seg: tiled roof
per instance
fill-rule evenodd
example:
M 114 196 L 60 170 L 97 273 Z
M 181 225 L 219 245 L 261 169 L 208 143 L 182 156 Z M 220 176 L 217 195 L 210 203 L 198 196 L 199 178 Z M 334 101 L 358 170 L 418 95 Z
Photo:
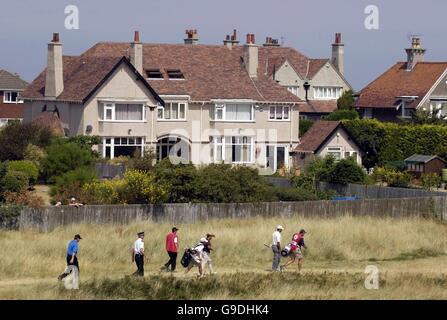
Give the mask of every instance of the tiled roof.
M 407 107 L 415 108 L 438 80 L 447 68 L 447 62 L 418 62 L 412 71 L 406 71 L 406 62 L 399 62 L 392 67 L 359 92 L 359 97 L 355 105 L 359 108 L 365 107 L 374 108 L 395 108 L 399 101 L 398 97 L 405 96 L 417 96 L 418 98 Z
M 23 90 L 28 84 L 27 82 L 23 80 L 17 75 L 11 73 L 5 70 L 0 69 L 0 90 Z
M 326 121 L 320 120 L 315 122 L 312 126 L 302 137 L 299 144 L 295 150 L 296 152 L 307 153 L 309 152 L 312 153 L 316 152 L 319 148 L 333 133 L 337 129 L 341 123 L 340 121 Z
M 90 56 L 84 56 L 82 55 L 78 57 L 68 56 L 63 56 L 64 84 L 64 90 L 57 98 L 58 100 L 80 102 L 84 101 L 111 73 L 120 63 L 125 62 L 131 65 L 129 61 L 121 56 L 104 57 Z M 23 98 L 32 99 L 43 99 L 45 91 L 45 84 L 46 68 L 27 88 L 22 95 Z
M 271 79 L 266 70 L 267 60 L 272 52 L 290 48 L 277 48 L 259 47 L 259 58 L 258 75 L 256 80 L 252 80 L 241 63 L 241 57 L 243 57 L 243 46 L 236 46 L 231 50 L 224 46 L 215 45 L 153 44 L 143 44 L 143 69 L 160 69 L 164 75 L 164 80 L 147 80 L 160 95 L 179 94 L 190 95 L 193 101 L 208 101 L 212 99 L 252 99 L 258 101 L 283 102 L 299 102 L 299 99 Z M 130 43 L 98 43 L 83 54 L 87 56 L 104 56 L 129 55 Z M 170 69 L 180 69 L 184 75 L 185 80 L 168 80 L 165 72 Z
M 304 104 L 300 104 L 299 107 L 300 112 L 305 113 L 330 113 L 336 110 L 337 108 L 337 100 L 310 100 Z

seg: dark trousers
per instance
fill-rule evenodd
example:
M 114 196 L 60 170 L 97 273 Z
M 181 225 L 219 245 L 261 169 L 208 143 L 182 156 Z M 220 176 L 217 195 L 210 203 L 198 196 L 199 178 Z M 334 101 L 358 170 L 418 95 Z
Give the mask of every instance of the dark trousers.
M 144 276 L 144 256 L 140 254 L 136 254 L 135 257 L 135 262 L 137 266 L 137 270 L 134 274 L 142 277 Z
M 71 260 L 72 256 L 67 254 L 67 259 L 66 257 L 67 265 L 67 266 L 72 265 L 76 266 L 77 267 L 79 272 L 80 272 L 77 256 L 75 254 L 74 260 L 73 258 L 73 263 L 71 263 Z
M 176 268 L 176 266 L 177 252 L 172 252 L 168 251 L 168 254 L 170 258 L 168 262 L 165 265 L 165 266 L 167 269 L 170 265 L 171 267 L 171 272 L 175 270 Z

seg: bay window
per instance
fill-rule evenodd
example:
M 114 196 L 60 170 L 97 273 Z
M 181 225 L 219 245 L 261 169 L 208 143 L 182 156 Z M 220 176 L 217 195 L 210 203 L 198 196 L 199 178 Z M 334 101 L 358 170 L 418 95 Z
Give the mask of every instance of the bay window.
M 314 98 L 317 99 L 337 99 L 341 96 L 343 89 L 342 87 L 314 87 Z
M 100 120 L 107 121 L 137 122 L 145 120 L 145 113 L 144 104 L 140 103 L 135 103 L 131 104 L 125 103 L 100 103 Z
M 185 120 L 186 118 L 186 103 L 170 102 L 166 102 L 164 107 L 158 107 L 157 119 L 161 120 Z
M 336 160 L 340 160 L 342 157 L 342 148 L 340 147 L 328 147 L 328 155 L 329 155 L 333 156 Z
M 253 137 L 247 136 L 216 136 L 210 137 L 211 143 L 211 160 L 216 163 L 222 162 L 227 163 L 252 163 L 253 161 L 254 140 Z
M 269 120 L 279 120 L 288 121 L 289 119 L 289 115 L 290 107 L 288 106 L 270 106 Z
M 104 158 L 108 158 L 112 159 L 119 156 L 127 156 L 131 157 L 137 155 L 142 155 L 144 148 L 144 137 L 107 137 L 103 138 L 103 142 L 100 147 L 100 151 L 102 148 L 102 155 Z
M 242 103 L 217 103 L 214 107 L 214 120 L 218 121 L 241 122 L 254 121 L 254 109 L 252 104 Z

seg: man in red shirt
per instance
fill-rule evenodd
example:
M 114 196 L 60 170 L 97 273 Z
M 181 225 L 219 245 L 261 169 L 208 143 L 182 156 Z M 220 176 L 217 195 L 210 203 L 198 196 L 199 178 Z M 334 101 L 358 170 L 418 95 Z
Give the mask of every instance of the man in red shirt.
M 167 271 L 169 271 L 169 267 L 170 265 L 170 272 L 174 272 L 176 267 L 177 253 L 178 252 L 179 244 L 177 232 L 179 230 L 177 227 L 173 227 L 172 232 L 167 235 L 166 238 L 166 249 L 170 259 L 169 260 L 161 269 Z
M 287 263 L 282 266 L 280 266 L 280 271 L 284 271 L 285 268 L 297 260 L 298 262 L 298 272 L 301 272 L 303 257 L 301 250 L 302 247 L 307 249 L 307 248 L 304 243 L 304 236 L 306 232 L 303 228 L 299 232 L 294 234 L 291 241 L 290 246 L 291 246 L 290 253 L 289 255 L 290 259 Z

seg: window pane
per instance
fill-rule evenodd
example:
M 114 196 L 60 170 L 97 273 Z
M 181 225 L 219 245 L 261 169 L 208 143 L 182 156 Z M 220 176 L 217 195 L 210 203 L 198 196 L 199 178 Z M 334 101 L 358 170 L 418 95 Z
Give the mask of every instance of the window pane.
M 106 139 L 105 140 L 106 145 L 107 144 L 111 144 L 111 140 L 112 139 L 108 138 Z
M 112 109 L 107 108 L 106 110 L 105 119 L 106 120 L 112 120 Z
M 226 120 L 237 120 L 237 105 L 231 104 L 227 104 L 226 107 Z
M 182 104 L 179 105 L 179 119 L 185 119 L 185 111 L 186 105 L 182 103 Z
M 141 145 L 142 143 L 142 138 L 136 138 L 136 144 L 137 144 Z
M 216 111 L 216 120 L 222 120 L 223 118 L 223 109 L 221 108 L 217 108 Z
M 163 119 L 163 108 L 158 108 L 158 112 L 157 117 L 159 119 Z
M 136 120 L 140 121 L 143 120 L 143 112 L 142 114 L 143 108 L 141 104 L 129 104 L 128 107 L 128 116 L 127 120 Z
M 271 106 L 270 109 L 269 119 L 275 119 L 275 107 Z
M 283 107 L 284 113 L 284 119 L 289 119 L 289 107 Z
M 282 107 L 278 106 L 276 108 L 276 119 L 282 119 Z
M 237 120 L 251 120 L 251 105 L 237 105 Z
M 128 118 L 128 106 L 125 104 L 116 104 L 115 107 L 115 116 L 116 120 L 127 120 Z
M 222 157 L 222 146 L 221 144 L 216 146 L 216 162 L 222 162 L 223 158 Z
M 121 144 L 120 139 L 121 138 L 115 138 L 114 140 L 114 144 L 119 144 L 117 145 Z
M 164 115 L 164 119 L 171 119 L 171 114 L 170 110 L 171 108 L 171 104 L 167 103 L 165 104 Z
M 178 103 L 172 103 L 171 106 L 171 119 L 178 119 Z
M 121 144 L 123 145 L 127 145 L 128 143 L 128 139 L 126 138 L 121 138 Z

